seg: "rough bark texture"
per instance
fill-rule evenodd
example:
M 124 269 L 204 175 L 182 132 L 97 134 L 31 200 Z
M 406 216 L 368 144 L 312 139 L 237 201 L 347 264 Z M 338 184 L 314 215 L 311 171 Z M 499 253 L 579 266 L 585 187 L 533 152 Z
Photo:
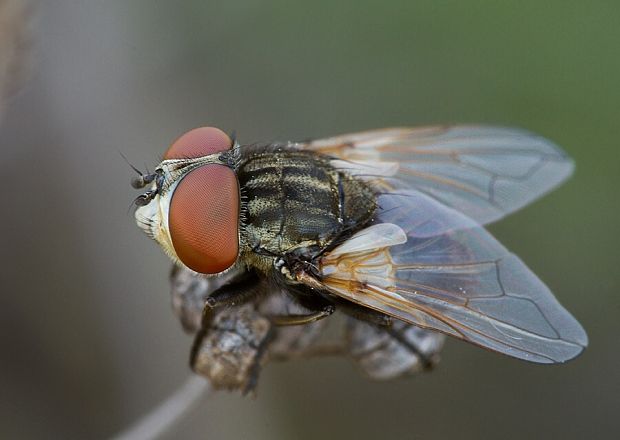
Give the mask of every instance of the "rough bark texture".
M 245 393 L 252 391 L 256 387 L 261 368 L 271 359 L 285 360 L 297 357 L 340 354 L 349 356 L 366 375 L 375 380 L 385 380 L 425 370 L 437 363 L 445 337 L 441 334 L 396 321 L 389 332 L 349 317 L 335 316 L 307 325 L 280 327 L 273 327 L 265 316 L 292 313 L 303 313 L 303 309 L 282 292 L 274 292 L 261 301 L 221 310 L 212 322 L 197 352 L 196 372 L 209 379 L 214 389 L 240 390 Z M 220 277 L 210 278 L 199 276 L 185 269 L 174 267 L 171 276 L 171 291 L 173 308 L 183 327 L 189 333 L 196 333 L 199 329 L 203 304 L 209 294 L 235 276 L 235 272 L 230 272 Z

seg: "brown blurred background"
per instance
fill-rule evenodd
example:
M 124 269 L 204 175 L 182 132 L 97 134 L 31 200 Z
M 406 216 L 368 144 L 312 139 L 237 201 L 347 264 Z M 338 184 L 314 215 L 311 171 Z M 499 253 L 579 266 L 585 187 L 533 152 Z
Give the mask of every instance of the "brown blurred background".
M 493 233 L 527 262 L 586 327 L 592 345 L 580 359 L 563 366 L 540 368 L 449 340 L 440 365 L 433 373 L 387 383 L 368 382 L 345 358 L 271 364 L 264 370 L 256 400 L 223 393 L 211 397 L 171 432 L 169 438 L 249 439 L 378 438 L 506 438 L 611 438 L 620 431 L 620 333 L 619 204 L 620 2 L 490 1 L 297 2 L 245 0 L 231 2 L 127 0 L 60 0 L 30 3 L 30 33 L 11 39 L 24 23 L 17 0 L 0 0 L 0 13 L 12 18 L 0 23 L 0 82 L 5 88 L 0 135 L 0 274 L 2 302 L 0 308 L 0 438 L 106 438 L 152 407 L 186 379 L 189 342 L 170 310 L 167 277 L 169 264 L 164 254 L 137 229 L 127 209 L 136 192 L 129 186 L 130 171 L 119 150 L 138 166 L 154 166 L 170 141 L 194 126 L 212 125 L 237 132 L 241 142 L 299 139 L 392 125 L 416 125 L 439 122 L 478 122 L 522 126 L 556 140 L 577 160 L 576 176 L 558 191 L 491 228 Z

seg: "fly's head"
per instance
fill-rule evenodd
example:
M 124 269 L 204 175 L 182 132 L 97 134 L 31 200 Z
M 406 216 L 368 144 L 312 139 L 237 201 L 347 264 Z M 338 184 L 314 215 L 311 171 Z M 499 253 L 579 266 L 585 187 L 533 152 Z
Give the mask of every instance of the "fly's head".
M 165 153 L 163 160 L 153 173 L 141 174 L 131 182 L 137 189 L 146 188 L 145 192 L 135 199 L 136 208 L 135 215 L 136 223 L 150 238 L 154 239 L 173 260 L 195 272 L 207 275 L 214 275 L 228 270 L 236 262 L 239 252 L 239 220 L 240 206 L 239 183 L 233 167 L 233 147 L 231 139 L 221 130 L 210 127 L 203 127 L 189 131 L 176 140 Z

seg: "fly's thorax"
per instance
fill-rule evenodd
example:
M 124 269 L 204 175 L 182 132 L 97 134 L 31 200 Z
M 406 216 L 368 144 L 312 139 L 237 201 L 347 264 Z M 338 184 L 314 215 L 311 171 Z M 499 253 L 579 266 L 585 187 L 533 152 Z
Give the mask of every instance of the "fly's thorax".
M 242 155 L 237 171 L 242 194 L 242 256 L 249 264 L 265 271 L 270 269 L 277 257 L 293 253 L 304 254 L 304 249 L 325 249 L 345 234 L 357 231 L 371 220 L 376 210 L 374 191 L 364 182 L 337 170 L 330 163 L 330 158 L 316 153 L 283 148 L 266 148 L 262 151 L 255 149 Z

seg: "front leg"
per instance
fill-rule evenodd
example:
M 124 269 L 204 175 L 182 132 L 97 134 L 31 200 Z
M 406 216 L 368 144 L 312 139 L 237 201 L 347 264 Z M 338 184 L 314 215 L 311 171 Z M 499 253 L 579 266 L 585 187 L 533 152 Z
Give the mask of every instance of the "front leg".
M 239 276 L 234 278 L 228 283 L 220 287 L 214 291 L 207 297 L 203 308 L 202 321 L 202 328 L 208 326 L 209 321 L 212 317 L 214 309 L 222 307 L 241 305 L 254 299 L 260 294 L 264 292 L 263 286 L 259 277 L 254 271 L 242 272 Z
M 190 355 L 190 365 L 193 370 L 194 368 L 198 351 L 214 317 L 214 309 L 229 306 L 236 306 L 244 304 L 254 299 L 265 291 L 260 279 L 254 271 L 245 272 L 234 278 L 228 283 L 215 290 L 206 299 L 202 314 L 201 327 L 195 336 Z

